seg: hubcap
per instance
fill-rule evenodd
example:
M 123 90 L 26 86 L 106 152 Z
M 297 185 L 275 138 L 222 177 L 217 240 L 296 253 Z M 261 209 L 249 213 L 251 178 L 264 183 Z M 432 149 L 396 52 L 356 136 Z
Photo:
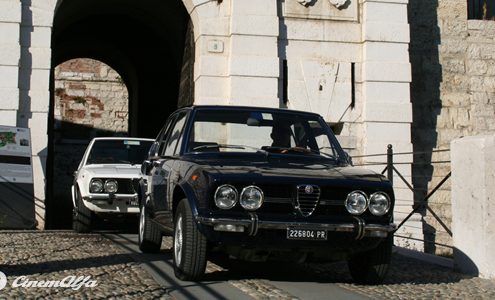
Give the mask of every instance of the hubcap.
M 176 226 L 174 238 L 174 254 L 177 267 L 178 266 L 179 266 L 181 262 L 182 252 L 183 234 L 182 231 L 182 217 L 183 216 L 179 215 L 176 224 Z
M 139 234 L 140 242 L 142 242 L 144 237 L 145 219 L 145 208 L 143 204 L 140 214 L 139 229 Z

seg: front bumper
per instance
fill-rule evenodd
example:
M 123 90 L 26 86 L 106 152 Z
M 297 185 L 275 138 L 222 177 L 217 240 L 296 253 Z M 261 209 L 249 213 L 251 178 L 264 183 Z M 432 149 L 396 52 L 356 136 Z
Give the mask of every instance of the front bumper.
M 89 210 L 99 213 L 129 213 L 134 214 L 139 213 L 138 198 L 137 193 L 131 194 L 110 194 L 105 193 L 101 194 L 90 194 L 86 196 L 83 196 L 84 204 Z
M 325 230 L 329 232 L 341 232 L 354 233 L 356 241 L 366 237 L 374 237 L 383 238 L 387 237 L 389 233 L 393 232 L 397 228 L 397 224 L 366 224 L 362 218 L 354 217 L 354 223 L 324 223 L 320 222 L 316 223 L 308 222 L 296 222 L 290 221 L 286 222 L 271 220 L 259 220 L 256 214 L 251 214 L 251 219 L 245 219 L 219 218 L 196 216 L 196 221 L 200 224 L 210 226 L 223 225 L 227 226 L 230 225 L 238 227 L 242 226 L 247 233 L 251 236 L 255 236 L 259 229 L 286 230 L 289 228 L 304 230 Z

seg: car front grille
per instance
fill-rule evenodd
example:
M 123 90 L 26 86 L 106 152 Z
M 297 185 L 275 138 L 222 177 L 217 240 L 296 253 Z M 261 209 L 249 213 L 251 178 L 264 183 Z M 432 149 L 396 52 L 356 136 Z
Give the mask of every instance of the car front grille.
M 315 185 L 307 185 L 303 184 L 297 186 L 296 196 L 296 200 L 294 204 L 294 208 L 301 213 L 302 216 L 307 217 L 311 215 L 315 210 L 318 204 L 320 197 L 321 192 L 319 187 Z
M 130 179 L 117 179 L 118 186 L 118 190 L 117 193 L 120 194 L 133 194 L 135 193 L 134 188 L 132 184 L 132 180 Z

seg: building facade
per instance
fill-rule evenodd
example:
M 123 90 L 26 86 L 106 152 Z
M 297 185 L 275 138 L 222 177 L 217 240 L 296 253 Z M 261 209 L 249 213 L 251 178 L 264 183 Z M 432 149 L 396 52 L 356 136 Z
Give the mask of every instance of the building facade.
M 409 48 L 408 0 L 287 0 L 277 1 L 255 0 L 205 0 L 147 1 L 1 0 L 0 5 L 0 33 L 2 40 L 0 51 L 0 118 L 2 125 L 29 127 L 32 135 L 36 206 L 39 228 L 50 228 L 57 200 L 49 186 L 53 183 L 54 149 L 56 116 L 62 113 L 54 100 L 63 92 L 53 82 L 55 66 L 71 59 L 85 57 L 100 60 L 116 70 L 127 87 L 129 100 L 127 134 L 154 137 L 169 113 L 179 106 L 191 104 L 222 104 L 279 107 L 319 112 L 335 130 L 344 147 L 354 156 L 365 156 L 354 159 L 357 164 L 383 162 L 386 157 L 365 157 L 370 154 L 385 153 L 387 144 L 392 144 L 396 152 L 412 152 L 411 125 L 413 117 L 410 93 L 411 71 Z M 411 210 L 414 194 L 396 179 L 397 221 Z M 414 216 L 403 229 L 410 236 L 422 240 L 421 216 Z M 411 180 L 411 165 L 404 164 L 396 166 L 407 180 Z M 405 163 L 412 161 L 412 155 L 401 156 Z M 384 167 L 372 167 L 380 171 Z M 423 248 L 419 243 L 413 247 Z

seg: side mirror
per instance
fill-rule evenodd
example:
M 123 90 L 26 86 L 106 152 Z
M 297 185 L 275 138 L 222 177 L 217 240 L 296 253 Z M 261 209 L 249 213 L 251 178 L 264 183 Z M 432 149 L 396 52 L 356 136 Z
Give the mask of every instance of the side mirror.
M 353 164 L 352 158 L 346 151 L 345 154 L 345 158 L 348 163 L 352 166 Z
M 141 173 L 144 175 L 148 174 L 151 170 L 153 166 L 153 163 L 149 160 L 144 160 L 141 166 Z

